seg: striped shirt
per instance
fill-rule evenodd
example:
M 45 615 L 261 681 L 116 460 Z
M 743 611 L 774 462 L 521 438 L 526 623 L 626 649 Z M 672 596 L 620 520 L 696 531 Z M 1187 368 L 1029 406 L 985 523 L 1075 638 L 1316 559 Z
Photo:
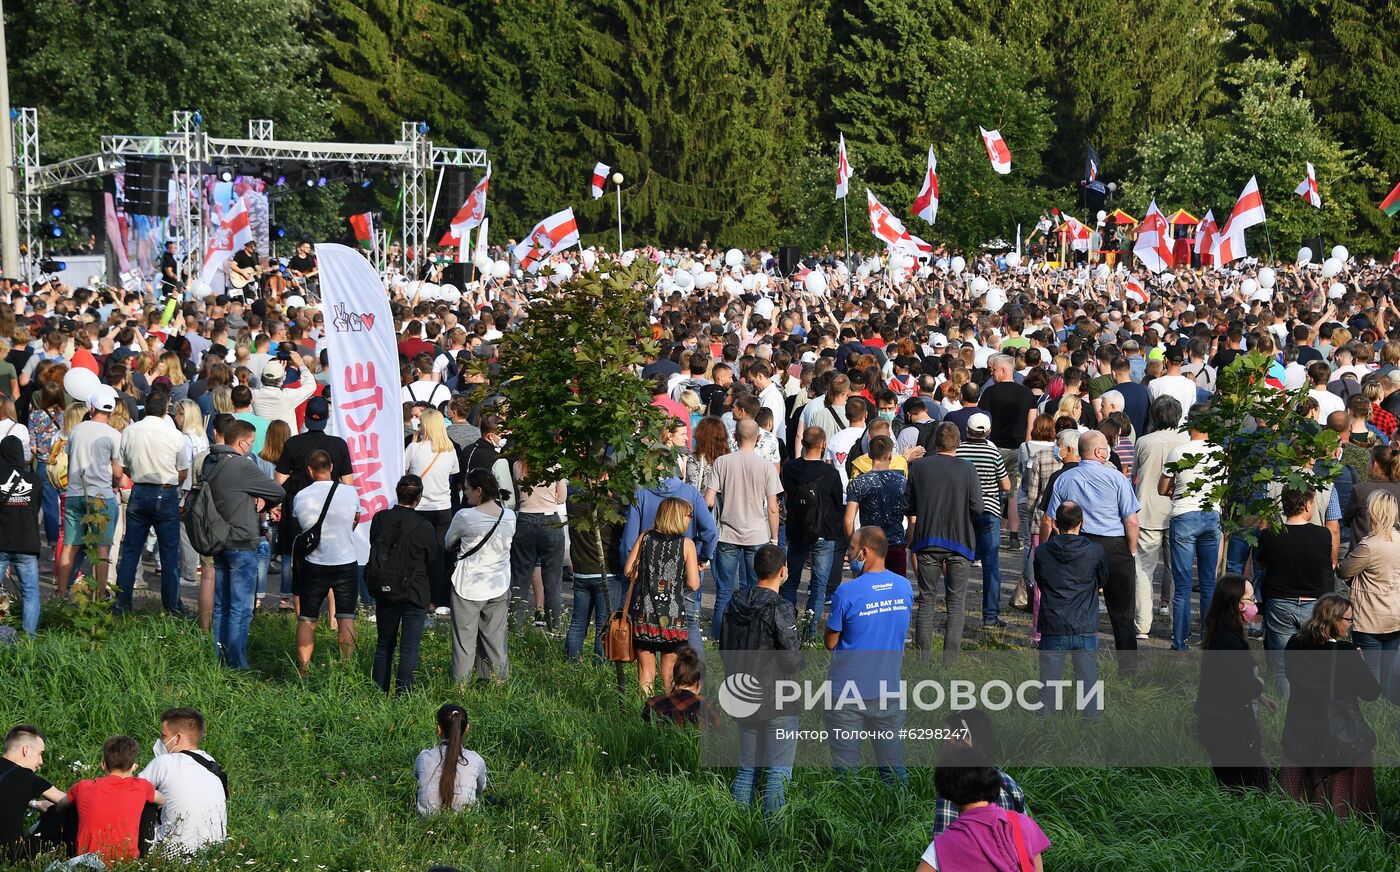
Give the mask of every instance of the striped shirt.
M 962 443 L 958 448 L 955 456 L 972 462 L 977 471 L 981 487 L 984 512 L 993 514 L 998 517 L 1002 517 L 1000 480 L 1008 477 L 1008 471 L 999 449 L 989 440 L 969 440 Z

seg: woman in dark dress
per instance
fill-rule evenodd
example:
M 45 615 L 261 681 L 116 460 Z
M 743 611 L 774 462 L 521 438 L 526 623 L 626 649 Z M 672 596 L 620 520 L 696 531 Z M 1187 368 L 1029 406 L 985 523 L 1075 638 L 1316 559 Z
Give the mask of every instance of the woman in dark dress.
M 1372 764 L 1376 735 L 1361 714 L 1359 701 L 1378 699 L 1381 688 L 1356 644 L 1349 639 L 1354 618 L 1351 600 L 1340 594 L 1327 594 L 1319 598 L 1309 618 L 1287 645 L 1285 666 L 1291 689 L 1283 736 L 1284 763 L 1279 772 L 1280 789 L 1299 801 L 1330 809 L 1341 819 L 1356 814 L 1375 819 L 1379 810 Z
M 664 690 L 670 693 L 676 652 L 688 642 L 687 592 L 699 590 L 699 571 L 696 547 L 685 535 L 691 521 L 692 509 L 687 501 L 674 497 L 663 500 L 658 508 L 652 527 L 639 538 L 628 557 L 624 572 L 630 580 L 627 606 L 633 625 L 633 645 L 637 655 L 640 687 L 645 695 L 650 696 L 656 679 L 659 658 Z
M 1278 704 L 1263 695 L 1264 685 L 1247 643 L 1246 628 L 1259 615 L 1252 584 L 1239 575 L 1225 575 L 1217 584 L 1203 623 L 1204 648 L 1196 707 L 1198 738 L 1206 749 L 1217 782 L 1223 789 L 1270 791 L 1271 775 L 1263 754 L 1256 702 L 1275 712 Z

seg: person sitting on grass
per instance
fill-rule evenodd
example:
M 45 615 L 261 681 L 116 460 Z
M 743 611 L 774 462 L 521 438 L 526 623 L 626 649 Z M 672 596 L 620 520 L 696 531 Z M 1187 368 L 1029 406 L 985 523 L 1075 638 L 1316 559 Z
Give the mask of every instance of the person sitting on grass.
M 703 681 L 704 667 L 695 650 L 687 645 L 678 649 L 675 654 L 669 693 L 646 699 L 641 713 L 642 721 L 659 724 L 669 722 L 677 726 L 695 726 L 703 722 L 711 726 L 717 726 L 719 722 L 718 711 L 700 696 Z
M 462 706 L 450 703 L 440 706 L 436 716 L 439 741 L 435 746 L 420 752 L 415 761 L 415 771 L 417 782 L 417 810 L 421 816 L 428 816 L 444 809 L 456 811 L 474 804 L 487 786 L 486 766 L 480 755 L 463 747 L 464 738 L 469 728 L 467 710 Z
M 951 733 L 950 744 L 976 749 L 990 759 L 995 757 L 997 745 L 995 729 L 988 714 L 980 709 L 952 710 L 945 719 L 944 725 Z M 995 804 L 1004 809 L 1026 814 L 1026 798 L 1023 790 L 1013 778 L 1002 770 L 997 769 L 1002 786 Z M 944 832 L 958 818 L 959 812 L 957 805 L 940 795 L 935 803 L 935 816 L 932 832 L 934 837 Z
M 168 800 L 161 810 L 161 824 L 157 830 L 156 841 L 161 852 L 169 856 L 194 854 L 205 846 L 223 842 L 227 836 L 227 780 L 222 768 L 200 745 L 205 733 L 205 719 L 201 712 L 193 708 L 175 708 L 163 712 L 160 718 L 160 735 L 153 748 L 154 759 L 139 773 L 141 778 L 149 781 Z
M 957 807 L 959 814 L 946 830 L 935 837 L 921 857 L 917 872 L 1005 872 L 1009 870 L 1043 870 L 1042 854 L 1052 843 L 1029 816 L 1002 808 L 997 802 L 1002 786 L 1001 774 L 979 750 L 955 744 L 946 749 L 939 760 L 935 774 L 935 786 L 940 799 L 946 799 Z
M 30 808 L 42 811 L 64 798 L 64 793 L 36 773 L 43 763 L 45 740 L 38 727 L 22 724 L 14 727 L 6 734 L 3 745 L 3 755 L 0 759 L 0 861 L 18 861 L 28 857 L 34 847 L 25 836 L 25 815 Z
M 139 747 L 130 736 L 116 735 L 104 741 L 102 766 L 105 777 L 78 781 L 58 804 L 60 810 L 73 806 L 77 812 L 76 854 L 96 853 L 107 866 L 137 859 L 140 853 L 140 833 L 143 811 L 148 804 L 163 806 L 166 799 L 148 780 L 134 776 Z

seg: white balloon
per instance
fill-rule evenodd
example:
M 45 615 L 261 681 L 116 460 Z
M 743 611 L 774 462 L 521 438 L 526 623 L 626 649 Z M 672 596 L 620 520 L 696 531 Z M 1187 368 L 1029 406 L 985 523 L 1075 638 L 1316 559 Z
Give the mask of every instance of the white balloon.
M 704 264 L 699 261 L 692 261 L 688 269 L 691 274 L 696 277 L 700 276 L 705 270 Z
M 741 287 L 746 292 L 750 292 L 755 289 L 757 282 L 756 276 L 751 274 L 743 276 L 741 283 Z
M 1324 278 L 1332 278 L 1340 274 L 1343 270 L 1343 262 L 1335 257 L 1331 257 L 1324 261 L 1322 265 L 1322 274 Z
M 200 281 L 192 289 L 192 297 L 196 300 L 203 300 L 212 295 L 212 287 L 206 282 Z
M 762 291 L 766 290 L 769 285 L 769 276 L 765 273 L 760 273 L 755 276 L 755 290 Z
M 999 312 L 1004 306 L 1006 302 L 1006 294 L 1004 290 L 995 286 L 988 289 L 986 297 L 986 308 L 992 312 Z
M 1328 299 L 1339 299 L 1345 296 L 1347 292 L 1347 287 L 1344 283 L 1336 282 L 1330 286 L 1328 294 Z
M 766 320 L 770 320 L 775 307 L 774 302 L 766 296 L 756 301 L 753 308 L 754 314 Z
M 720 286 L 723 291 L 732 295 L 737 295 L 741 290 L 741 284 L 731 276 L 727 274 L 720 279 Z
M 1098 266 L 1097 273 L 1097 278 L 1101 281 L 1106 281 L 1110 278 L 1112 271 L 1108 264 L 1104 263 Z
M 712 287 L 716 284 L 718 277 L 715 272 L 708 271 L 704 271 L 696 277 L 695 287 L 699 289 L 706 289 Z
M 965 259 L 960 255 L 958 256 L 954 256 L 951 261 L 951 267 L 953 272 L 960 275 L 965 271 L 966 265 Z
M 977 276 L 972 281 L 971 286 L 974 293 L 979 295 L 987 292 L 989 286 L 989 282 L 985 277 Z
M 630 266 L 635 261 L 637 254 L 635 250 L 628 250 L 621 255 L 621 262 L 624 267 Z
M 696 277 L 688 271 L 677 271 L 673 277 L 672 282 L 676 289 L 686 294 L 696 286 Z
M 1349 259 L 1349 250 L 1343 245 L 1336 245 L 1331 252 L 1332 257 L 1344 263 Z
M 1019 253 L 1012 251 L 1005 255 L 1004 259 L 1008 267 L 1015 268 L 1021 263 L 1021 256 Z
M 498 280 L 507 278 L 510 274 L 510 266 L 508 262 L 504 260 L 496 260 L 492 266 L 492 277 Z
M 1299 250 L 1297 257 L 1297 261 L 1298 265 L 1306 265 L 1310 263 L 1313 257 L 1313 252 L 1311 248 L 1307 246 L 1303 246 Z
M 914 255 L 906 254 L 902 257 L 900 264 L 900 268 L 906 270 L 914 268 L 918 262 L 917 258 Z
M 597 258 L 596 251 L 589 249 L 581 253 L 581 263 L 584 271 L 589 271 L 593 269 L 596 263 Z
M 1263 267 L 1258 274 L 1258 282 L 1261 288 L 1270 289 L 1274 287 L 1276 283 L 1276 273 L 1274 269 L 1270 267 Z
M 871 270 L 870 262 L 866 261 L 861 264 L 857 269 L 857 276 L 862 279 L 865 279 L 869 277 Z
M 80 402 L 86 402 L 93 393 L 100 386 L 101 381 L 96 373 L 81 367 L 75 367 L 64 374 L 63 383 L 65 391 L 74 399 Z
M 454 286 L 449 284 L 441 286 L 439 294 L 439 299 L 451 305 L 455 305 L 460 302 L 462 295 L 460 291 Z
M 1096 218 L 1097 223 L 1101 224 L 1105 223 L 1107 215 L 1106 211 L 1100 209 L 1097 213 Z
M 815 294 L 824 294 L 827 289 L 827 282 L 825 274 L 820 270 L 813 270 L 804 278 L 804 287 L 809 291 Z
M 744 257 L 742 251 L 736 248 L 731 248 L 726 253 L 724 259 L 725 265 L 732 268 L 739 266 L 743 263 Z
M 1254 294 L 1259 288 L 1259 284 L 1255 279 L 1247 278 L 1242 281 L 1240 288 L 1242 294 L 1248 297 Z
M 488 274 L 492 271 L 493 262 L 489 255 L 482 253 L 473 258 L 473 262 L 477 270 L 484 274 Z

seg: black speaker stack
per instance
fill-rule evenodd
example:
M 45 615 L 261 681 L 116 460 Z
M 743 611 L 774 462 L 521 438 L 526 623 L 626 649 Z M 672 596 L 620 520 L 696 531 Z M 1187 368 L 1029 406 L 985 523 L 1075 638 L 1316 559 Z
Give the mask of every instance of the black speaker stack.
M 167 213 L 171 166 L 168 160 L 144 158 L 126 160 L 125 173 L 125 209 L 128 213 L 149 216 L 162 216 Z

